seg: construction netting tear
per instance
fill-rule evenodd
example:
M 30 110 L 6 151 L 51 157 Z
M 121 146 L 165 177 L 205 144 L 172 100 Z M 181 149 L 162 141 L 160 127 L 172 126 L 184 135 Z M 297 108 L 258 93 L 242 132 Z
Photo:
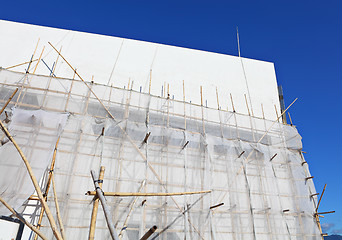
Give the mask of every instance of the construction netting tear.
M 320 239 L 320 232 L 314 215 L 317 198 L 313 195 L 316 191 L 307 165 L 301 153 L 302 145 L 300 136 L 295 128 L 278 122 L 232 112 L 208 108 L 191 103 L 153 96 L 131 90 L 88 83 L 101 100 L 101 104 L 82 81 L 70 79 L 59 79 L 0 70 L 0 100 L 5 101 L 16 86 L 20 88 L 19 95 L 10 103 L 21 109 L 42 109 L 47 112 L 70 113 L 59 142 L 54 173 L 61 214 L 67 237 L 71 239 L 84 239 L 88 237 L 94 196 L 84 195 L 88 191 L 95 191 L 89 170 L 94 170 L 98 174 L 101 165 L 105 167 L 103 192 L 154 193 L 184 193 L 210 190 L 212 192 L 189 195 L 144 197 L 140 196 L 116 197 L 106 196 L 115 227 L 121 239 L 128 240 L 138 239 L 155 224 L 158 228 L 151 239 L 179 240 L 184 239 L 242 240 L 269 239 Z M 100 205 L 96 224 L 95 239 L 111 239 Z M 41 229 L 49 238 L 53 237 L 47 220 L 44 216 Z M 51 189 L 48 195 L 48 203 L 55 216 L 56 210 Z M 37 223 L 37 215 L 31 214 L 32 223 Z M 30 143 L 41 149 L 32 137 Z M 104 105 L 114 117 L 110 117 Z M 42 182 L 43 189 L 47 183 Z

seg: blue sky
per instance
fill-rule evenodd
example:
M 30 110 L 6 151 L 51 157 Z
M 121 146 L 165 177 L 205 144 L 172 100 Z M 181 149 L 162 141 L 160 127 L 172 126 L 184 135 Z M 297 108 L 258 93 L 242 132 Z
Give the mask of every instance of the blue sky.
M 342 117 L 340 104 L 342 87 L 341 57 L 342 53 L 342 1 L 336 1 L 207 1 L 177 1 L 63 1 L 5 1 L 1 3 L 0 15 L 1 19 L 122 37 L 161 43 L 233 55 L 237 55 L 236 26 L 239 26 L 241 49 L 241 56 L 274 62 L 278 81 L 283 86 L 286 104 L 290 104 L 296 97 L 300 98 L 290 110 L 291 117 L 303 138 L 305 157 L 309 164 L 317 190 L 320 193 L 327 182 L 327 188 L 319 211 L 337 210 L 335 214 L 326 215 L 322 220 L 328 232 L 342 234 L 342 207 L 340 203 L 342 196 L 340 175 L 342 168 L 341 150 L 342 146 L 341 138 L 342 134 L 341 128 L 338 124 Z

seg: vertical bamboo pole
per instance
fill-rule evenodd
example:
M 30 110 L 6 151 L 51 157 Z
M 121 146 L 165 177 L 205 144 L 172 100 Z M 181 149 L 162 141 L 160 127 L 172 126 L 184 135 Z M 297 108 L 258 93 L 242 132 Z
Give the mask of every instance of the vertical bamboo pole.
M 47 216 L 50 223 L 51 228 L 55 237 L 59 240 L 63 238 L 62 237 L 57 228 L 57 226 L 55 220 L 54 220 L 50 210 L 43 196 L 41 189 L 37 180 L 29 163 L 19 146 L 8 131 L 6 127 L 3 124 L 1 120 L 0 121 L 0 125 L 1 129 L 9 140 L 11 141 L 17 150 L 25 164 L 31 179 L 36 191 L 40 201 L 45 210 Z
M 93 240 L 95 235 L 96 220 L 97 216 L 98 209 L 99 203 L 99 198 L 96 198 L 94 201 L 93 206 L 91 218 L 91 222 L 89 231 L 89 235 L 88 239 L 91 240 Z M 103 166 L 100 167 L 99 180 L 99 185 L 101 189 L 102 187 L 103 181 L 105 169 L 105 167 Z

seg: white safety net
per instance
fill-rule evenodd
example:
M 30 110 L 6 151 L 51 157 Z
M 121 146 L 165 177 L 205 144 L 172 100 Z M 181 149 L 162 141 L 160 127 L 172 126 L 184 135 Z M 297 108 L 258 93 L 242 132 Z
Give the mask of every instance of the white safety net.
M 57 139 L 61 133 L 66 123 L 67 118 L 67 114 L 47 112 L 40 110 L 24 110 L 13 108 L 12 113 L 11 120 L 8 127 L 9 131 L 27 158 L 32 168 L 34 174 L 39 181 L 48 167 L 55 144 Z M 8 204 L 16 209 L 22 206 L 25 201 L 34 193 L 34 187 L 25 165 L 15 146 L 10 142 L 8 138 L 2 135 L 1 141 L 0 154 L 1 158 L 0 165 L 0 195 Z M 4 206 L 0 204 L 0 215 L 7 215 L 12 213 Z
M 59 142 L 54 173 L 61 214 L 68 239 L 83 239 L 88 238 L 94 196 L 84 195 L 88 191 L 95 191 L 89 170 L 95 170 L 98 176 L 100 165 L 105 167 L 103 186 L 103 192 L 114 192 L 168 193 L 211 190 L 211 193 L 178 196 L 136 197 L 106 197 L 116 230 L 122 239 L 129 240 L 138 239 L 153 225 L 159 227 L 151 239 L 175 240 L 186 239 L 241 240 L 258 239 L 321 239 L 320 232 L 314 215 L 317 198 L 311 194 L 316 193 L 308 167 L 301 153 L 302 145 L 300 136 L 295 128 L 281 123 L 232 112 L 208 108 L 203 106 L 150 95 L 128 89 L 121 89 L 113 87 L 88 83 L 101 100 L 102 104 L 94 97 L 84 83 L 78 80 L 63 79 L 23 74 L 0 70 L 0 100 L 4 103 L 15 88 L 19 87 L 19 97 L 15 97 L 11 103 L 22 109 L 42 109 L 49 112 L 66 112 L 70 114 Z M 95 239 L 110 239 L 102 208 L 100 205 L 97 217 Z M 50 238 L 54 238 L 45 217 L 40 228 Z M 51 189 L 48 195 L 48 203 L 55 217 L 56 211 Z M 107 107 L 115 119 L 110 118 L 103 105 Z M 37 217 L 32 215 L 33 222 L 37 224 Z

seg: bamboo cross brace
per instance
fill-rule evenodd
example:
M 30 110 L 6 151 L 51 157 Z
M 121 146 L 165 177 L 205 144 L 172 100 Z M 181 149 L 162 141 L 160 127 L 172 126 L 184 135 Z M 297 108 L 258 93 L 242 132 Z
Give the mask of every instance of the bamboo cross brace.
M 24 154 L 5 126 L 4 125 L 0 119 L 0 127 L 6 136 L 13 144 L 17 150 L 23 160 L 31 179 L 37 193 L 39 199 L 42 205 L 45 210 L 47 216 L 52 230 L 54 235 L 58 240 L 62 240 L 63 239 L 57 228 L 57 226 L 55 220 L 54 220 L 50 210 L 45 200 L 38 182 L 29 163 Z
M 7 203 L 4 199 L 0 197 L 0 202 L 2 202 L 6 208 L 12 212 L 17 218 L 38 235 L 44 240 L 48 240 L 48 238 L 41 232 L 31 224 L 28 222 Z
M 147 197 L 160 196 L 180 196 L 184 195 L 203 194 L 209 193 L 212 191 L 210 190 L 206 190 L 208 191 L 203 191 L 185 192 L 167 193 L 144 193 L 138 192 L 134 193 L 122 192 L 103 192 L 104 197 L 105 196 L 122 197 L 141 196 Z M 89 191 L 85 194 L 90 195 L 96 195 L 96 191 Z
M 120 129 L 127 138 L 132 145 L 147 164 L 149 168 L 155 176 L 160 183 L 163 188 L 167 191 L 166 187 L 163 183 L 160 177 L 149 162 L 147 160 L 146 156 L 140 151 L 139 147 L 135 144 L 131 138 L 123 128 L 119 125 L 118 125 Z M 103 103 L 97 96 L 87 83 L 84 80 L 71 65 L 55 47 L 49 42 L 48 42 L 50 45 L 61 57 L 74 72 L 81 80 L 87 87 L 103 107 L 111 118 L 115 121 L 116 121 L 115 117 L 112 115 L 108 109 Z M 172 196 L 170 196 L 172 200 L 180 211 L 184 211 L 182 209 Z M 201 234 L 196 230 L 196 229 L 192 223 L 188 220 L 194 228 L 199 235 Z

